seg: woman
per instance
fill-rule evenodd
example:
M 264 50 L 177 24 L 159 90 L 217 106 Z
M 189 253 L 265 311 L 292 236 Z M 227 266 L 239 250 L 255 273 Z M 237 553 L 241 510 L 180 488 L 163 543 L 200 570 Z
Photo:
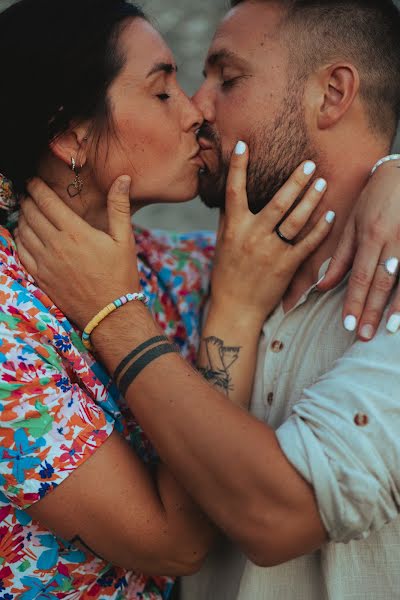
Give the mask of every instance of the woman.
M 78 332 L 30 277 L 21 264 L 10 232 L 17 201 L 7 180 L 2 178 L 0 197 L 5 227 L 0 230 L 0 322 L 1 404 L 0 443 L 1 485 L 0 588 L 7 600 L 43 597 L 134 598 L 150 600 L 169 596 L 173 577 L 197 570 L 213 539 L 213 529 L 165 466 L 161 464 L 106 371 L 82 345 Z M 195 133 L 203 118 L 177 84 L 175 63 L 169 49 L 138 8 L 122 0 L 22 0 L 0 15 L 0 50 L 2 74 L 9 88 L 0 101 L 2 140 L 0 170 L 12 180 L 17 191 L 23 191 L 28 178 L 39 174 L 76 214 L 98 229 L 106 231 L 115 213 L 107 211 L 106 195 L 112 181 L 123 172 L 131 175 L 132 212 L 153 201 L 189 201 L 196 193 L 201 162 Z M 200 311 L 208 284 L 212 237 L 201 235 L 168 237 L 139 231 L 140 279 L 163 331 L 177 343 L 185 357 L 194 360 L 197 348 Z M 325 236 L 332 225 L 324 220 L 308 239 L 313 244 L 277 263 L 278 269 L 294 268 Z M 46 510 L 46 502 L 54 495 L 57 510 Z M 121 192 L 128 193 L 128 179 L 118 179 Z M 312 194 L 312 206 L 316 206 L 322 195 Z M 301 168 L 304 185 L 311 179 Z M 295 200 L 286 192 L 288 207 Z

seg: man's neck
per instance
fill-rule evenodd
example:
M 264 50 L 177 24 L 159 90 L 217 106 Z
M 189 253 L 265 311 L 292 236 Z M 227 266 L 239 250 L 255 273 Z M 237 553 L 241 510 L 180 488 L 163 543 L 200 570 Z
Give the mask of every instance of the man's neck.
M 354 158 L 350 161 L 339 160 L 336 165 L 332 165 L 321 175 L 328 180 L 328 189 L 319 207 L 308 224 L 306 234 L 329 211 L 334 211 L 336 216 L 334 225 L 329 235 L 313 254 L 308 257 L 302 264 L 295 275 L 283 299 L 283 307 L 285 312 L 293 308 L 306 291 L 318 281 L 321 267 L 335 252 L 346 225 L 363 189 L 368 181 L 371 169 L 377 160 L 387 152 L 387 148 L 379 144 L 376 150 L 372 149 L 367 155 L 363 154 L 358 155 L 354 154 Z

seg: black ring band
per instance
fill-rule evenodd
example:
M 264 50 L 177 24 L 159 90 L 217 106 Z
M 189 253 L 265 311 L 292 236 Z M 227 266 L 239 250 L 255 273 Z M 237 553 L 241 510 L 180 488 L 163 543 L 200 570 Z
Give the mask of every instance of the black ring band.
M 174 353 L 179 353 L 179 349 L 176 345 L 169 343 L 164 343 L 149 350 L 145 353 L 135 362 L 129 367 L 123 376 L 118 386 L 120 393 L 124 398 L 128 389 L 134 380 L 151 362 L 165 354 Z
M 279 228 L 280 224 L 278 224 L 275 228 L 274 230 L 275 232 L 282 241 L 292 246 L 296 245 L 294 240 L 290 240 L 284 236 L 281 232 Z
M 146 349 L 150 346 L 160 342 L 167 342 L 170 340 L 165 336 L 156 336 L 146 341 L 141 344 L 129 354 L 125 357 L 116 369 L 114 373 L 114 379 L 116 382 L 123 370 L 131 361 L 134 358 L 141 352 Z

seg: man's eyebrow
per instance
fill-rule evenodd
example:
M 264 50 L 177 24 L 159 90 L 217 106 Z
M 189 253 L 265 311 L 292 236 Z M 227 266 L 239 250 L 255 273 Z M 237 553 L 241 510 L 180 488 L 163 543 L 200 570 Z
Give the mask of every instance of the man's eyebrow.
M 215 52 L 214 52 L 208 56 L 206 62 L 206 66 L 211 67 L 217 66 L 221 63 L 225 62 L 229 62 L 233 63 L 238 66 L 245 68 L 250 68 L 250 63 L 232 51 L 225 49 L 221 49 Z
M 171 63 L 160 62 L 155 64 L 154 64 L 150 71 L 149 72 L 146 77 L 147 78 L 155 74 L 160 72 L 164 72 L 167 74 L 172 74 L 177 72 L 179 68 L 175 65 Z

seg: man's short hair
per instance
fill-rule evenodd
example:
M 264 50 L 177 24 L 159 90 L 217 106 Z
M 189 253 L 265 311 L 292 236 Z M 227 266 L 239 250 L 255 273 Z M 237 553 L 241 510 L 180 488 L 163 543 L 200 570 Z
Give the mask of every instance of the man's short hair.
M 313 72 L 321 65 L 332 60 L 348 60 L 358 69 L 361 81 L 360 96 L 364 101 L 367 109 L 371 128 L 377 133 L 393 137 L 400 117 L 400 12 L 391 0 L 257 0 L 281 5 L 286 10 L 282 24 L 287 33 L 290 54 L 298 77 L 305 78 Z M 235 7 L 247 0 L 231 0 L 231 6 Z

